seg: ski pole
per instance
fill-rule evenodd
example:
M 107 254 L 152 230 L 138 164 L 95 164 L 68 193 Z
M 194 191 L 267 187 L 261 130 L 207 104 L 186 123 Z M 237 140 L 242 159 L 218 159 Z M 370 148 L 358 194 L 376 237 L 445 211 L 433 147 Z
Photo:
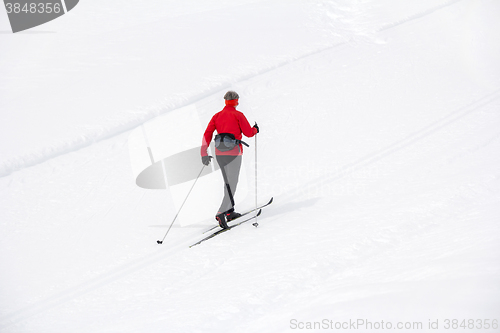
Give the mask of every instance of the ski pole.
M 257 210 L 258 205 L 257 188 L 257 164 L 258 166 L 257 159 L 257 133 L 255 136 L 255 206 Z M 258 227 L 257 217 L 256 216 L 256 221 L 252 224 L 253 226 Z
M 174 218 L 169 227 L 166 233 L 161 241 L 160 240 L 156 240 L 158 244 L 162 244 L 165 239 L 178 216 L 180 212 L 188 198 L 197 181 L 201 175 L 205 167 L 205 165 L 204 164 L 200 172 L 196 178 L 195 181 L 192 186 L 182 204 Z

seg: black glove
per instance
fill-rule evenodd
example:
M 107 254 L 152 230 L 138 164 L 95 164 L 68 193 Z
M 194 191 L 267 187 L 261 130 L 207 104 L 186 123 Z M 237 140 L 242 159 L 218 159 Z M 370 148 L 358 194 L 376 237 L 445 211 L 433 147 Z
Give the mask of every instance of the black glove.
M 208 166 L 210 162 L 211 158 L 214 158 L 211 156 L 202 156 L 202 163 L 206 166 Z
M 259 133 L 259 127 L 256 122 L 255 125 L 253 127 L 257 129 L 257 133 Z

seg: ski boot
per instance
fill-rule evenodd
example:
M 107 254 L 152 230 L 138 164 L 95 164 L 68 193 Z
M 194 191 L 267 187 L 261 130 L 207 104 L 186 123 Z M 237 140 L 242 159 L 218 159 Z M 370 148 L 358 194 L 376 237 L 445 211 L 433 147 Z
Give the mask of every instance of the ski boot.
M 241 214 L 236 212 L 234 212 L 234 208 L 233 208 L 225 213 L 226 221 L 229 222 L 237 218 L 241 217 Z
M 216 215 L 216 220 L 218 221 L 219 225 L 222 229 L 227 229 L 228 227 L 226 220 L 226 217 L 224 213 L 218 213 L 220 214 Z

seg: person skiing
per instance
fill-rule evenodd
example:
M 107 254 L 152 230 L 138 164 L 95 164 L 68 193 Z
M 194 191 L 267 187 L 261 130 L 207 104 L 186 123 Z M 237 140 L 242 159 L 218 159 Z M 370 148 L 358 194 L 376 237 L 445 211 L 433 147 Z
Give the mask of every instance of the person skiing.
M 238 105 L 239 95 L 234 91 L 228 91 L 224 96 L 225 102 L 225 106 L 222 111 L 215 114 L 210 121 L 204 133 L 201 149 L 201 154 L 202 162 L 205 166 L 209 165 L 212 156 L 208 156 L 207 150 L 211 142 L 214 131 L 218 131 L 215 137 L 215 150 L 216 158 L 221 170 L 224 182 L 224 197 L 215 218 L 218 222 L 221 228 L 228 228 L 227 222 L 242 215 L 234 211 L 234 196 L 236 191 L 242 160 L 243 149 L 242 145 L 249 145 L 242 141 L 242 134 L 249 138 L 259 133 L 259 128 L 257 124 L 252 127 L 243 113 L 235 109 Z

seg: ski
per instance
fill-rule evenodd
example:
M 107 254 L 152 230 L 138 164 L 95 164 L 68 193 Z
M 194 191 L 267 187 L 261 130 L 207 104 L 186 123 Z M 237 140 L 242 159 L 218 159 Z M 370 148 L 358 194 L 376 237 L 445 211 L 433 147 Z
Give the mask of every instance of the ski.
M 269 205 L 273 202 L 273 196 L 267 203 L 258 207 L 241 214 L 241 216 L 228 222 L 228 224 L 239 219 L 244 216 L 249 214 L 253 212 L 261 209 Z M 204 234 L 215 229 L 216 228 L 220 226 L 216 225 L 203 232 L 203 234 Z
M 190 248 L 199 244 L 216 236 L 227 231 L 231 230 L 231 229 L 244 223 L 256 218 L 261 214 L 262 210 L 261 208 L 257 213 L 257 214 L 253 216 L 235 224 L 228 227 L 229 228 L 219 230 L 206 237 L 199 241 L 189 246 Z

